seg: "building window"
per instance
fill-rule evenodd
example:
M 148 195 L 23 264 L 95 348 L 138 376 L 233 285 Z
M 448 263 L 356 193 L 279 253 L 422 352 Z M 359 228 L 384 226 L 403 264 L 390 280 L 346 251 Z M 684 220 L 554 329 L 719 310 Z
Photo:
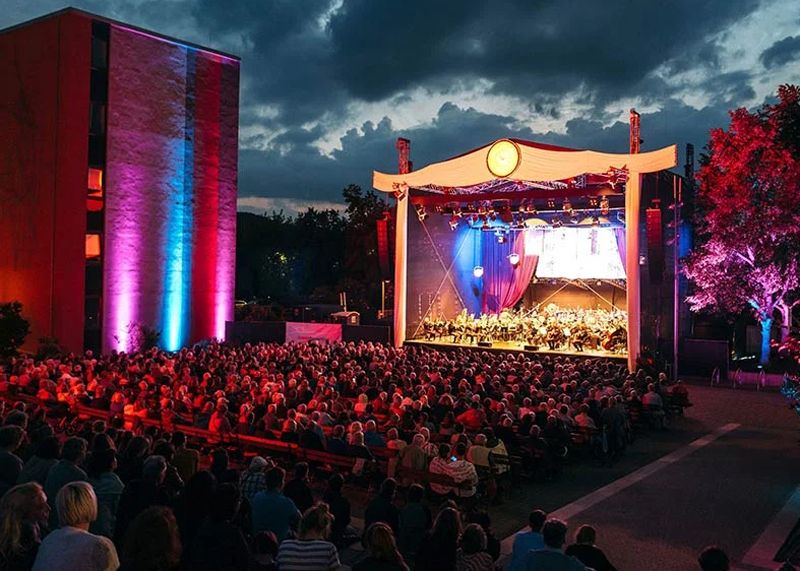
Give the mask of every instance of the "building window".
M 86 259 L 95 259 L 100 257 L 101 253 L 101 240 L 99 234 L 86 234 L 85 255 Z

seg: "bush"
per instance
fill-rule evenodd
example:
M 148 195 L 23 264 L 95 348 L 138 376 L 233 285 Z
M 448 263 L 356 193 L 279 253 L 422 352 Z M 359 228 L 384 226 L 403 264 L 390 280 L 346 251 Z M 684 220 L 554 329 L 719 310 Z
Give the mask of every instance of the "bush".
M 22 305 L 18 300 L 0 304 L 0 356 L 5 357 L 16 355 L 18 350 L 30 332 L 30 324 L 22 315 Z

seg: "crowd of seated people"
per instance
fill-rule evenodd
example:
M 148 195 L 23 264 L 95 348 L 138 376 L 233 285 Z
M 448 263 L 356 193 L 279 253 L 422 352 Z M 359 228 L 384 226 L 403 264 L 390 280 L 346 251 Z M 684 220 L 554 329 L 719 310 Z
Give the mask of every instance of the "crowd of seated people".
M 667 397 L 664 379 L 628 373 L 624 366 L 609 360 L 536 357 L 464 350 L 445 352 L 421 348 L 396 348 L 374 343 L 211 345 L 169 353 L 157 350 L 134 354 L 70 355 L 39 361 L 24 356 L 9 360 L 0 371 L 0 396 L 35 398 L 41 407 L 12 406 L 0 428 L 0 525 L 17 526 L 7 541 L 0 540 L 0 568 L 27 569 L 38 564 L 39 543 L 64 526 L 80 530 L 87 569 L 114 569 L 119 559 L 123 569 L 295 569 L 312 558 L 323 568 L 339 561 L 327 543 L 341 547 L 359 536 L 350 525 L 350 505 L 341 493 L 344 477 L 334 473 L 322 498 L 316 498 L 308 483 L 309 465 L 294 464 L 290 481 L 275 461 L 257 455 L 241 472 L 230 467 L 225 447 L 214 449 L 208 469 L 202 469 L 200 453 L 187 445 L 180 426 L 195 426 L 223 439 L 227 433 L 248 434 L 371 462 L 380 449 L 394 451 L 389 476 L 367 509 L 367 557 L 386 562 L 384 569 L 403 569 L 407 560 L 422 569 L 437 566 L 442 540 L 455 547 L 460 568 L 480 570 L 483 551 L 499 554 L 485 520 L 462 529 L 458 506 L 468 506 L 479 485 L 478 472 L 500 475 L 509 464 L 492 460 L 516 451 L 529 459 L 556 459 L 569 444 L 571 431 L 601 429 L 610 455 L 620 454 L 626 445 L 631 411 Z M 44 414 L 45 407 L 73 410 L 80 405 L 108 412 L 109 421 L 86 422 L 76 436 L 60 439 Z M 413 476 L 423 472 L 448 478 L 429 480 L 432 498 L 459 501 L 433 517 Z M 45 569 L 73 569 L 67 561 L 50 561 L 52 550 L 43 551 Z M 158 420 L 161 429 L 142 429 L 136 419 Z M 397 486 L 407 489 L 402 510 L 395 507 Z

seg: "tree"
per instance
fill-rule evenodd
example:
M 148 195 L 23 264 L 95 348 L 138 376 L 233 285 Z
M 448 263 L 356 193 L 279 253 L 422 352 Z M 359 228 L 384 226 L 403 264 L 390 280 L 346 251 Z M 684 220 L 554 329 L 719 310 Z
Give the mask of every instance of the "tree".
M 30 324 L 22 315 L 22 303 L 15 301 L 0 304 L 0 357 L 6 357 L 15 355 L 30 331 Z
M 760 363 L 764 365 L 769 361 L 771 330 L 776 317 L 780 317 L 782 340 L 788 338 L 793 307 L 800 302 L 800 139 L 800 89 L 796 86 L 781 86 L 778 92 L 779 102 L 766 105 L 754 113 L 742 108 L 732 111 L 729 129 L 712 129 L 707 156 L 698 173 L 698 214 L 697 227 L 700 244 L 686 260 L 684 271 L 694 286 L 694 293 L 686 299 L 694 311 L 708 310 L 735 314 L 749 308 L 760 325 L 762 333 Z

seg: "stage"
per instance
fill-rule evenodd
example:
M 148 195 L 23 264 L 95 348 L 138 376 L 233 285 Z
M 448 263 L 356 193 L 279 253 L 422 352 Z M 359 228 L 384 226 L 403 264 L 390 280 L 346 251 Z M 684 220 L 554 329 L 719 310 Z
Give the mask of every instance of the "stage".
M 463 343 L 457 343 L 441 340 L 407 339 L 403 344 L 411 346 L 421 346 L 446 350 L 457 349 L 484 350 L 498 352 L 513 352 L 530 354 L 579 358 L 603 358 L 620 361 L 622 363 L 627 362 L 628 358 L 627 353 L 616 353 L 605 351 L 586 350 L 582 352 L 567 350 L 551 350 L 543 348 L 534 351 L 525 349 L 525 345 L 517 342 L 496 341 L 489 346 L 481 346 L 477 344 Z

